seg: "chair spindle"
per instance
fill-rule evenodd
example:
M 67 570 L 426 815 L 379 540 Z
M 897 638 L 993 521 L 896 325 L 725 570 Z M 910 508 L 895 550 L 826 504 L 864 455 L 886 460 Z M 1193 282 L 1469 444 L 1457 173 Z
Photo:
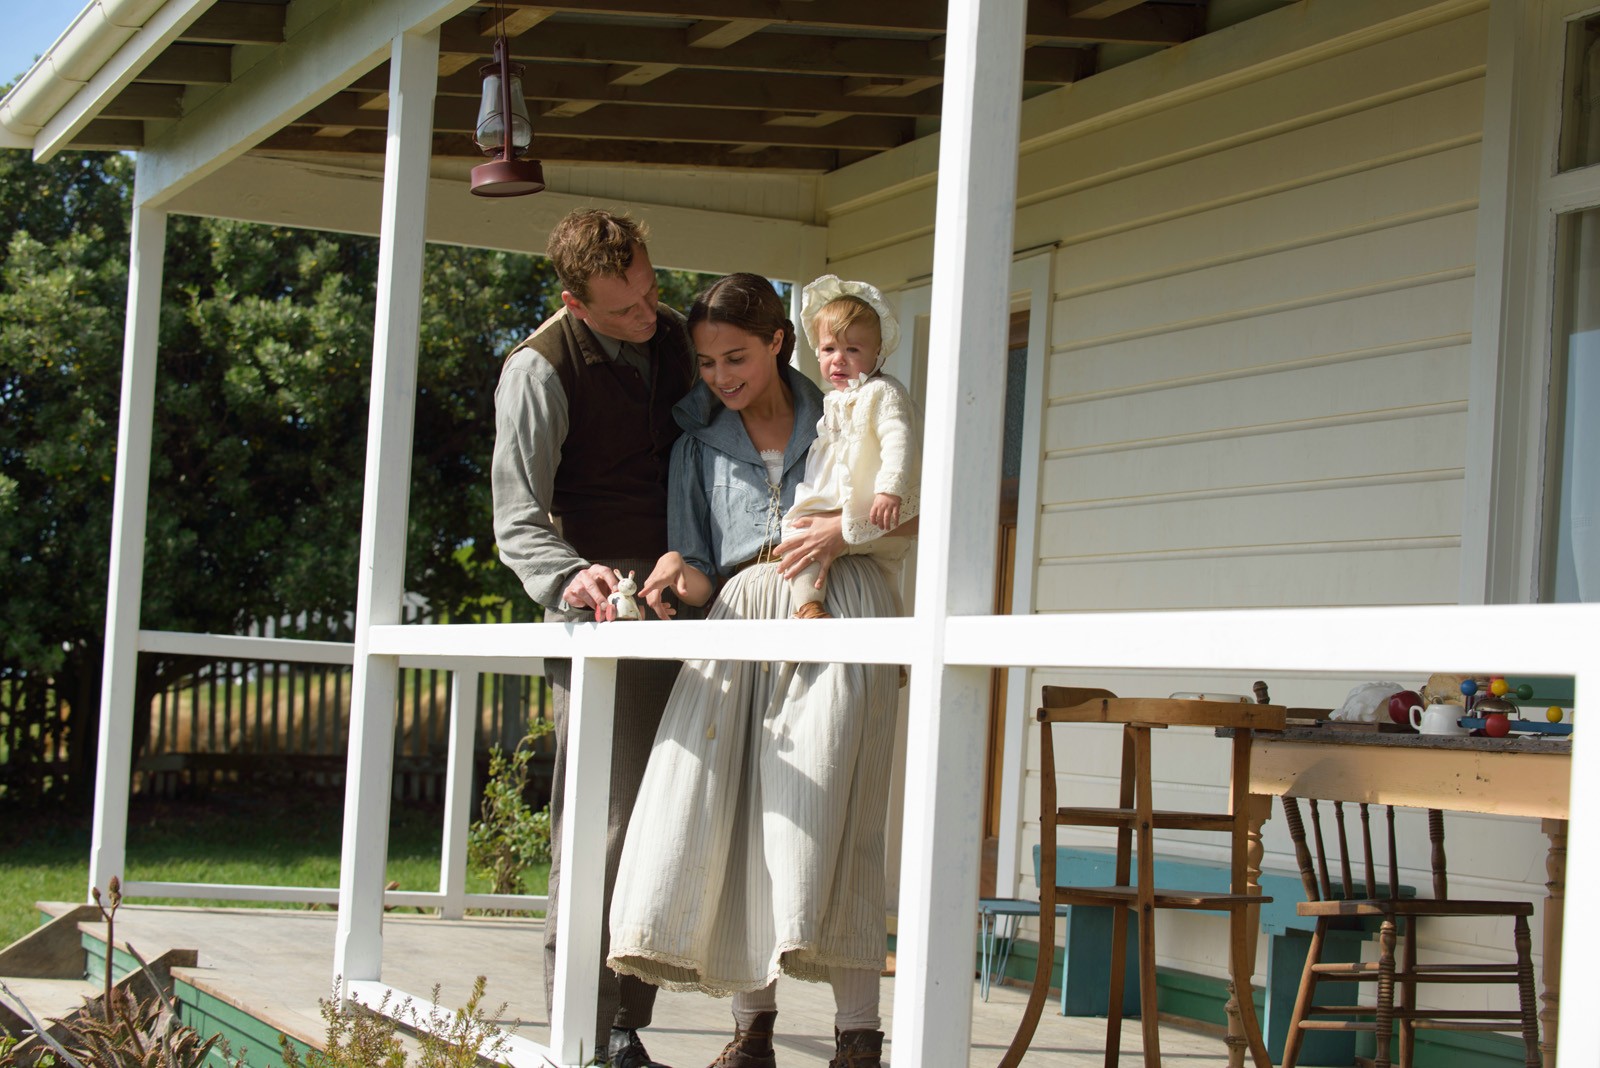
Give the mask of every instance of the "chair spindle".
M 1341 887 L 1343 899 L 1349 900 L 1354 897 L 1354 892 L 1343 802 L 1335 800 L 1334 804 L 1340 854 Z
M 1435 900 L 1448 900 L 1447 872 L 1444 839 L 1443 815 L 1441 810 L 1431 808 L 1428 812 L 1428 819 L 1434 894 Z
M 1391 804 L 1387 809 L 1388 855 L 1388 895 L 1390 899 L 1399 899 L 1399 888 L 1398 867 L 1394 808 Z
M 1327 858 L 1318 807 L 1316 799 L 1309 799 L 1309 806 L 1315 841 L 1318 878 L 1321 899 L 1326 900 L 1332 897 L 1331 884 L 1328 873 Z
M 1312 866 L 1312 859 L 1305 841 L 1305 832 L 1298 799 L 1285 795 L 1281 799 L 1286 823 L 1289 828 L 1301 879 L 1308 900 L 1318 900 L 1318 887 Z
M 1368 803 L 1362 801 L 1359 806 L 1362 827 L 1364 862 L 1364 874 L 1365 884 L 1363 894 L 1369 897 L 1375 893 L 1375 882 L 1374 859 L 1371 830 L 1369 807 Z

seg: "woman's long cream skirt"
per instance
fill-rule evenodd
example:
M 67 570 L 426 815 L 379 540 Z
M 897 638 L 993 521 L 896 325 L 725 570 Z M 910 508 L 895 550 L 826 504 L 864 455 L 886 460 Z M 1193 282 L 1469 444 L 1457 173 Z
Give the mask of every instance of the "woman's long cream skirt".
M 898 674 L 895 666 L 799 663 L 774 711 L 771 692 L 786 674 L 778 664 L 730 660 L 685 662 L 667 705 L 629 827 L 610 915 L 610 967 L 663 987 L 724 995 L 763 988 L 782 972 L 809 981 L 827 981 L 829 968 L 880 969 L 886 956 L 884 830 L 897 708 Z M 866 556 L 837 559 L 828 577 L 826 607 L 837 618 L 898 616 L 901 605 L 882 568 Z M 791 615 L 790 590 L 773 563 L 749 568 L 728 581 L 709 615 L 713 619 L 774 619 Z

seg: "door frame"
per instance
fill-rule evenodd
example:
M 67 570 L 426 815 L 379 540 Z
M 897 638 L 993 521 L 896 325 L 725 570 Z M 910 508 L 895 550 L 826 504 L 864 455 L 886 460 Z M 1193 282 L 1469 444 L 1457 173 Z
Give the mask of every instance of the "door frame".
M 1045 393 L 1053 296 L 1052 279 L 1056 245 L 1032 247 L 1014 255 L 1010 275 L 1010 310 L 1029 312 L 1020 471 L 1018 476 L 1016 553 L 1013 571 L 1011 615 L 1029 615 L 1034 611 L 1041 481 L 1043 468 L 1043 423 L 1049 400 Z M 996 894 L 1015 897 L 1021 882 L 1024 808 L 1028 747 L 1028 709 L 1033 701 L 1029 668 L 1008 668 L 1006 678 L 1002 729 L 999 839 L 996 863 Z M 900 379 L 920 404 L 925 395 L 927 356 L 926 322 L 931 313 L 931 284 L 921 282 L 889 294 L 908 342 L 887 359 L 884 370 Z M 906 717 L 902 714 L 897 732 L 887 839 L 891 895 L 898 883 L 903 804 Z M 915 556 L 903 571 L 902 588 L 907 612 L 914 611 Z M 982 834 L 981 812 L 975 816 L 972 832 Z

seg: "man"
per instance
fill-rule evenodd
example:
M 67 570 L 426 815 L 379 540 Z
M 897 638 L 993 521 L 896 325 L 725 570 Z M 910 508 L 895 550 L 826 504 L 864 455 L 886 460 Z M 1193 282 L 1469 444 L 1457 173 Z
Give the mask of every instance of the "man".
M 500 556 L 551 620 L 612 620 L 613 568 L 646 576 L 667 547 L 667 476 L 672 445 L 679 432 L 671 410 L 696 379 L 695 361 L 679 314 L 659 304 L 643 223 L 598 209 L 578 209 L 553 229 L 547 251 L 562 285 L 562 308 L 507 356 L 496 393 L 496 438 L 492 466 L 495 530 Z M 607 915 L 627 824 L 665 703 L 680 665 L 669 661 L 621 661 L 618 669 L 602 915 Z M 606 940 L 603 932 L 595 1050 L 611 1068 L 661 1068 L 647 1053 L 636 1032 L 650 1023 L 656 988 L 633 977 L 620 977 L 605 967 Z M 554 698 L 556 749 L 552 802 L 552 860 L 545 942 L 546 1007 L 552 1009 L 562 833 L 570 661 L 546 664 Z

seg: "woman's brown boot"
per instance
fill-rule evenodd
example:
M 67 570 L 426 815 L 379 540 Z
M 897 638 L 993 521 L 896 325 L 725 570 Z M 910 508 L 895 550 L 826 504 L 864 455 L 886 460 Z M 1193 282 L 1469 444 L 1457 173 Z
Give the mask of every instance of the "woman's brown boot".
M 841 1032 L 836 1029 L 836 1054 L 829 1064 L 829 1068 L 881 1068 L 882 1045 L 884 1032 L 876 1030 L 852 1030 Z
M 737 1025 L 733 1039 L 709 1068 L 775 1068 L 775 1057 L 773 1043 L 776 1011 L 757 1013 L 748 1030 Z
M 801 603 L 794 613 L 794 618 L 807 619 L 832 618 L 831 614 L 826 611 L 821 602 L 808 602 Z

